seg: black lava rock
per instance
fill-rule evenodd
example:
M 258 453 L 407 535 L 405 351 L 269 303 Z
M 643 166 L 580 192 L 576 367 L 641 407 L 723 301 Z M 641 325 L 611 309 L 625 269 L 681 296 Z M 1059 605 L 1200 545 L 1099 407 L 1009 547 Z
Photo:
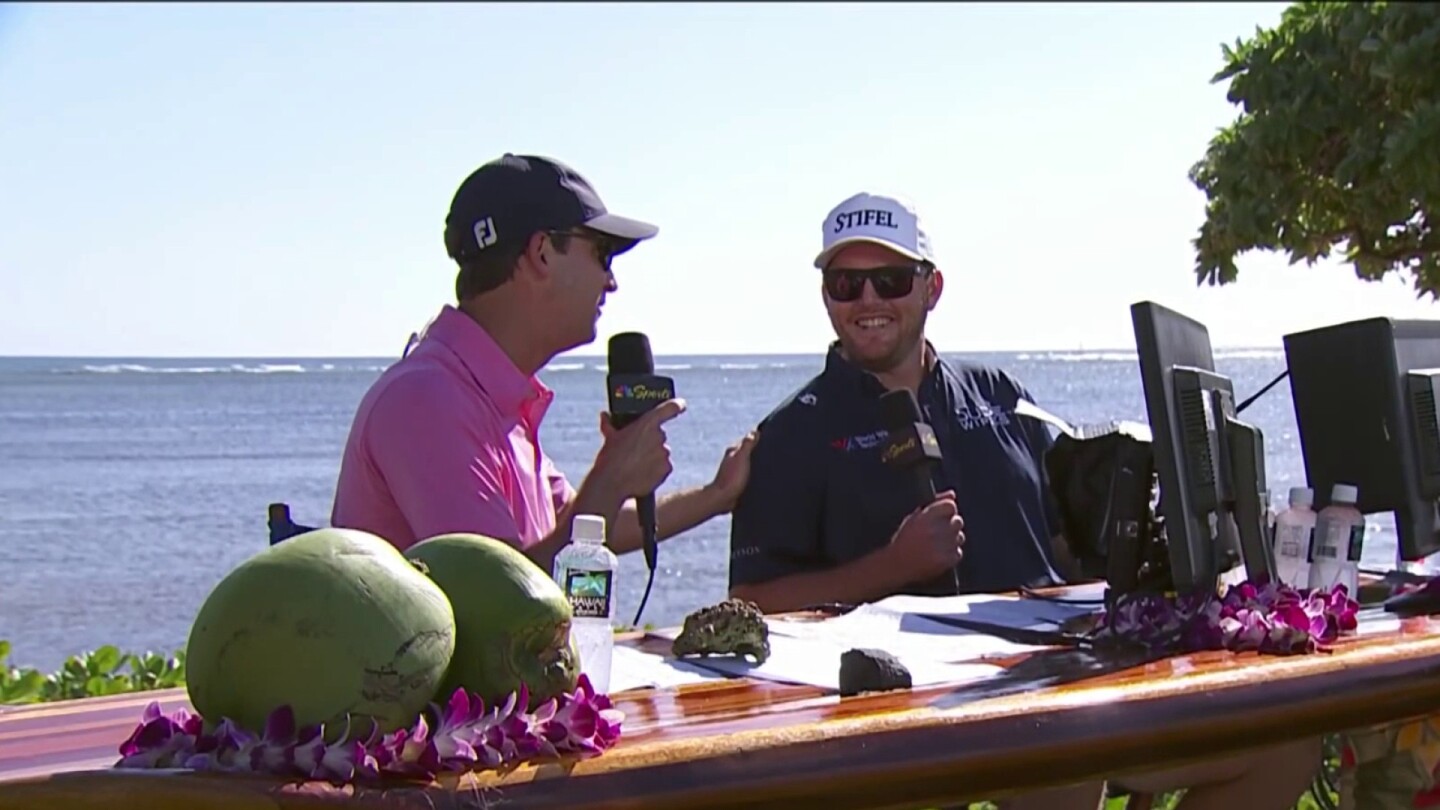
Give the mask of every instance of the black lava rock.
M 913 686 L 910 671 L 893 655 L 883 650 L 873 649 L 851 649 L 842 654 L 840 663 L 839 682 L 841 696 L 852 696 L 864 692 L 908 689 Z

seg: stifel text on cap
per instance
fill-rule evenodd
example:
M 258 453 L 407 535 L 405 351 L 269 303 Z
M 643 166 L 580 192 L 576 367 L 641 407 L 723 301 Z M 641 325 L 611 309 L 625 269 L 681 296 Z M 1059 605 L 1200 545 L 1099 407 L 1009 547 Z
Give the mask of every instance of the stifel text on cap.
M 872 225 L 885 228 L 898 229 L 898 225 L 893 221 L 893 212 L 879 209 L 863 209 L 861 210 L 842 213 L 836 215 L 833 232 L 838 233 L 845 229 Z

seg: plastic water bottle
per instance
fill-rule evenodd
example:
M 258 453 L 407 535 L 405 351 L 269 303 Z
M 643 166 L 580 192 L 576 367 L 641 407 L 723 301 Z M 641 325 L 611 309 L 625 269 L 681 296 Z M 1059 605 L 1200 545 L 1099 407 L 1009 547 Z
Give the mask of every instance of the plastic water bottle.
M 1309 587 L 1314 588 L 1330 588 L 1337 584 L 1345 584 L 1350 598 L 1357 598 L 1359 565 L 1365 530 L 1364 515 L 1357 509 L 1358 491 L 1354 485 L 1336 483 L 1332 488 L 1331 503 L 1318 512 L 1313 545 L 1314 550 L 1309 575 Z
M 604 517 L 583 514 L 573 517 L 571 540 L 555 557 L 553 576 L 568 598 L 572 609 L 571 635 L 580 657 L 580 667 L 598 693 L 608 693 L 613 649 L 613 636 L 614 582 L 619 560 L 604 543 L 606 527 Z
M 1313 490 L 1307 487 L 1294 487 L 1289 490 L 1289 507 L 1274 517 L 1274 547 L 1277 577 L 1283 584 L 1296 588 L 1308 588 L 1313 550 L 1312 545 L 1318 516 L 1313 510 Z

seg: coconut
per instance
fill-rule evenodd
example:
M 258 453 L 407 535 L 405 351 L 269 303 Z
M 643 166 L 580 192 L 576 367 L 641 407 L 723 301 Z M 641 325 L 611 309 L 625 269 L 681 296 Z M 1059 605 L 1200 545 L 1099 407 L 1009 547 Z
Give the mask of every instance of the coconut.
M 455 643 L 454 613 L 443 591 L 387 541 L 367 532 L 324 527 L 294 536 L 245 560 L 221 580 L 205 600 L 193 624 L 186 649 L 187 689 L 193 707 L 211 725 L 225 716 L 249 731 L 263 732 L 268 714 L 288 703 L 298 726 L 335 722 L 350 714 L 354 732 L 364 734 L 375 724 L 384 732 L 411 725 L 434 696 L 450 663 Z
M 441 699 L 461 687 L 478 694 L 489 704 L 502 701 L 524 683 L 530 695 L 530 709 L 576 687 L 580 671 L 579 655 L 570 635 L 572 608 L 560 586 L 526 555 L 501 540 L 471 533 L 450 533 L 429 538 L 408 548 L 404 556 L 423 563 L 433 581 L 447 594 L 454 611 L 456 631 L 455 651 L 441 689 Z

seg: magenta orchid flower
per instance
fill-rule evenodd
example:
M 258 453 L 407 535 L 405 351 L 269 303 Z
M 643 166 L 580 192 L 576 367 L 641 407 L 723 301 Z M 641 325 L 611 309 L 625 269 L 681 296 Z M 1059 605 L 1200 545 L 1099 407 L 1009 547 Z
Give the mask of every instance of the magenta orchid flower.
M 624 718 L 605 695 L 596 694 L 587 676 L 581 674 L 575 691 L 546 702 L 533 713 L 524 711 L 530 700 L 525 686 L 488 710 L 480 696 L 458 688 L 443 707 L 433 704 L 410 726 L 383 735 L 374 731 L 363 741 L 353 734 L 349 717 L 336 731 L 322 725 L 297 729 L 290 706 L 275 708 L 260 735 L 241 728 L 223 717 L 206 733 L 202 718 L 183 708 L 165 716 L 158 702 L 148 704 L 136 729 L 120 747 L 118 768 L 182 768 L 194 770 L 240 771 L 323 780 L 339 785 L 388 777 L 431 779 L 441 773 L 498 768 L 538 758 L 594 757 L 618 743 Z
M 1247 581 L 1226 589 L 1207 601 L 1204 595 L 1163 596 L 1151 593 L 1125 600 L 1111 615 L 1102 614 L 1097 637 L 1128 640 L 1152 648 L 1185 651 L 1224 649 L 1239 651 L 1252 650 L 1277 654 L 1298 654 L 1327 650 L 1339 637 L 1356 630 L 1358 605 L 1342 584 L 1330 589 L 1296 589 L 1271 581 Z

